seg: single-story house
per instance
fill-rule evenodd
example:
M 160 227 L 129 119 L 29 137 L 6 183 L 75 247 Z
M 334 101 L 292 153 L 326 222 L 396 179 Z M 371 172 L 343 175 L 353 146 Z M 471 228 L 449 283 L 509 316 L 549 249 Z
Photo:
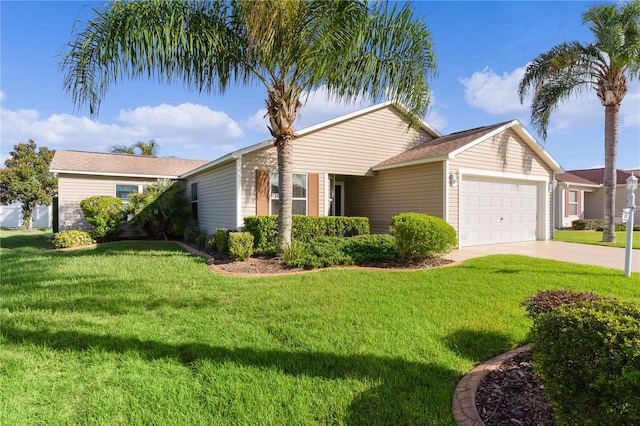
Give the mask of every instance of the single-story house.
M 604 215 L 604 167 L 591 169 L 573 170 L 557 174 L 556 178 L 558 183 L 557 187 L 555 205 L 556 228 L 570 228 L 574 220 L 581 219 L 602 219 Z M 628 194 L 626 188 L 626 181 L 631 175 L 632 171 L 617 170 L 616 179 L 616 192 L 615 219 L 616 223 L 621 223 L 623 210 L 628 207 Z M 640 211 L 636 211 L 634 219 L 636 224 L 640 218 Z
M 550 239 L 553 227 L 553 185 L 555 174 L 564 171 L 517 120 L 443 135 L 423 121 L 418 128 L 409 127 L 404 109 L 393 103 L 385 102 L 299 131 L 293 145 L 293 214 L 367 216 L 373 233 L 387 233 L 391 216 L 404 212 L 419 212 L 443 218 L 457 230 L 461 246 Z M 236 151 L 210 162 L 195 162 L 186 160 L 67 151 L 57 151 L 50 169 L 57 174 L 59 185 L 60 229 L 76 228 L 83 223 L 78 205 L 81 199 L 100 193 L 115 196 L 130 190 L 132 185 L 143 185 L 160 177 L 182 180 L 202 232 L 213 233 L 217 228 L 242 229 L 246 216 L 276 214 L 278 207 L 277 152 L 271 139 Z

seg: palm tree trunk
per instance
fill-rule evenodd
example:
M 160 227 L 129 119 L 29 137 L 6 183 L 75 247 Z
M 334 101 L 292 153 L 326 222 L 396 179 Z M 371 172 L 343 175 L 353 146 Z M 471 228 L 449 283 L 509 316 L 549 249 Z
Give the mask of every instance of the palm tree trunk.
M 603 242 L 615 242 L 615 211 L 616 179 L 617 175 L 616 168 L 617 146 L 619 126 L 619 104 L 605 105 L 605 163 L 603 188 L 604 190 L 604 223 Z
M 278 232 L 277 253 L 281 254 L 285 249 L 291 245 L 292 223 L 292 197 L 293 193 L 292 172 L 292 151 L 293 137 L 290 135 L 284 135 L 276 140 L 279 175 L 279 197 L 280 209 L 278 219 Z

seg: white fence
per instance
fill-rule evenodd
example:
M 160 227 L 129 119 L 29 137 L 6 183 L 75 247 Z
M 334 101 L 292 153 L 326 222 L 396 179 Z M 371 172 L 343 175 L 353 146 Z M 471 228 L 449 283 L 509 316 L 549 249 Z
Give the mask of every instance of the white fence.
M 0 205 L 0 227 L 15 228 L 23 225 L 21 204 L 15 203 L 17 204 L 5 205 Z M 34 209 L 33 218 L 33 228 L 48 228 L 52 227 L 52 206 L 38 206 Z

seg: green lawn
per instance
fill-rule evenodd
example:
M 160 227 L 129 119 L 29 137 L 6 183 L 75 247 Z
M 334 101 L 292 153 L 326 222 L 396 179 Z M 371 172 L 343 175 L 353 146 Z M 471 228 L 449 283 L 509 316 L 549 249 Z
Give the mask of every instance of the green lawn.
M 117 243 L 68 252 L 44 251 L 46 234 L 1 231 L 0 425 L 106 424 L 111 425 L 303 425 L 314 424 L 385 425 L 394 424 L 455 425 L 450 410 L 451 395 L 459 378 L 484 360 L 526 342 L 530 324 L 519 302 L 539 289 L 570 287 L 624 300 L 640 300 L 640 273 L 625 279 L 619 271 L 516 256 L 494 256 L 470 260 L 456 267 L 404 272 L 333 269 L 308 274 L 244 279 L 210 273 L 204 261 L 169 242 Z
M 599 231 L 591 231 L 587 230 L 583 231 L 567 230 L 554 230 L 554 240 L 567 242 L 599 245 L 626 248 L 626 232 L 616 232 L 616 243 L 608 243 L 602 242 L 603 232 Z M 633 240 L 632 249 L 640 249 L 640 232 L 633 232 Z

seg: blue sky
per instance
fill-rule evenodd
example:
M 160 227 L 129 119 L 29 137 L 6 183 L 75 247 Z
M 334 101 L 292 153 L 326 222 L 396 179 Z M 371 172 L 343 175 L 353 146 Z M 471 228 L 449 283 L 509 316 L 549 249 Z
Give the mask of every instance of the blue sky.
M 63 89 L 63 73 L 57 68 L 64 45 L 71 39 L 74 22 L 88 20 L 96 3 L 84 1 L 14 1 L 0 0 L 1 35 L 0 82 L 1 117 L 0 121 L 1 161 L 5 160 L 15 144 L 31 139 L 48 148 L 108 152 L 110 146 L 154 139 L 160 144 L 160 155 L 212 160 L 232 151 L 270 138 L 264 119 L 265 88 L 259 86 L 234 88 L 223 96 L 190 92 L 180 84 L 166 85 L 144 80 L 126 81 L 113 86 L 104 98 L 98 118 L 90 118 L 86 110 L 76 111 L 69 95 Z M 540 1 L 424 1 L 412 3 L 417 16 L 424 19 L 431 31 L 439 72 L 431 82 L 433 102 L 425 120 L 444 134 L 514 119 L 520 120 L 529 131 L 566 170 L 599 167 L 604 164 L 604 111 L 593 91 L 563 105 L 552 115 L 548 139 L 544 143 L 529 124 L 528 104 L 521 105 L 517 97 L 517 86 L 527 63 L 553 46 L 565 41 L 591 42 L 591 34 L 581 21 L 582 14 L 593 2 L 575 1 L 544 2 Z M 623 169 L 640 168 L 640 85 L 634 80 L 622 106 L 617 166 Z M 328 101 L 321 89 L 311 94 L 303 109 L 298 129 L 324 121 L 369 105 L 361 102 L 345 105 Z

